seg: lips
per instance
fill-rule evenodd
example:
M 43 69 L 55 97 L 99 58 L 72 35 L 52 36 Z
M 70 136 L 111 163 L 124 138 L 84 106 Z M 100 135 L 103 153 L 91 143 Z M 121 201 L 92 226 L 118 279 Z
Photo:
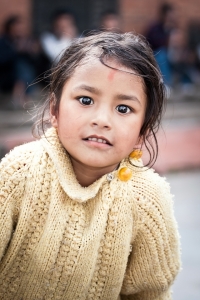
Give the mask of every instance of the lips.
M 104 137 L 100 136 L 93 135 L 91 136 L 90 136 L 84 139 L 84 140 L 88 141 L 86 140 L 90 141 L 94 141 L 94 142 L 106 144 L 112 146 L 112 145 L 109 140 Z

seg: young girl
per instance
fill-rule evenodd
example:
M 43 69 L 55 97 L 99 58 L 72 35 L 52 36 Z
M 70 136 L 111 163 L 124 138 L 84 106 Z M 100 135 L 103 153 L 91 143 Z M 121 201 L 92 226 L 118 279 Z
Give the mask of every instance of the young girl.
M 179 271 L 179 239 L 168 184 L 151 169 L 143 165 L 140 158 L 142 145 L 146 146 L 151 156 L 149 164 L 156 158 L 157 148 L 153 151 L 152 136 L 156 142 L 155 132 L 159 124 L 163 105 L 163 83 L 151 50 L 142 37 L 129 33 L 122 34 L 103 32 L 77 40 L 66 50 L 52 72 L 48 102 L 49 114 L 44 111 L 41 124 L 37 124 L 38 133 L 42 127 L 44 132 L 39 140 L 17 147 L 2 160 L 0 172 L 0 300 L 48 300 L 52 299 L 77 300 L 115 300 L 119 299 L 150 300 L 166 300 L 171 299 L 170 287 Z

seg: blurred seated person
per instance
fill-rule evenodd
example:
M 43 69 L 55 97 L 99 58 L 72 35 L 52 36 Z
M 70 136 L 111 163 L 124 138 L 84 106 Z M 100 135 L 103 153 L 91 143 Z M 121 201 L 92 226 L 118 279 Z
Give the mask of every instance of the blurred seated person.
M 121 27 L 120 16 L 113 10 L 107 10 L 102 13 L 100 19 L 100 30 L 110 31 L 120 33 L 121 31 Z
M 51 32 L 47 32 L 41 35 L 41 43 L 44 51 L 51 61 L 58 60 L 61 53 L 61 52 L 69 46 L 74 38 L 76 38 L 78 34 L 78 30 L 76 24 L 75 18 L 71 11 L 67 10 L 58 10 L 53 14 L 52 21 L 52 25 Z
M 166 85 L 170 85 L 171 83 L 171 76 L 170 69 L 168 61 L 167 54 L 169 39 L 171 33 L 173 29 L 177 28 L 177 17 L 175 8 L 171 4 L 167 3 L 163 3 L 159 8 L 159 13 L 158 20 L 151 25 L 147 30 L 147 31 L 145 35 L 153 50 L 158 64 L 163 75 L 163 78 Z
M 190 21 L 187 32 L 188 40 L 188 45 L 191 52 L 192 52 L 194 61 L 197 68 L 200 72 L 200 20 L 198 19 L 194 19 Z
M 6 92 L 11 93 L 11 100 L 13 104 L 13 108 L 23 106 L 26 101 L 29 100 L 34 89 L 34 86 L 30 86 L 33 82 L 37 75 L 37 65 L 39 65 L 38 60 L 41 53 L 39 44 L 37 40 L 30 36 L 26 20 L 20 16 L 16 15 L 17 16 L 12 16 L 7 19 L 4 24 L 3 33 L 2 37 L 0 39 L 0 88 L 2 92 Z
M 195 58 L 192 51 L 189 47 L 187 39 L 185 32 L 181 29 L 176 29 L 171 32 L 169 39 L 168 52 L 168 59 L 170 64 L 172 77 L 172 85 L 174 86 L 179 85 L 183 88 L 189 88 L 191 85 L 200 83 L 200 74 L 195 63 Z
M 7 19 L 3 25 L 3 33 L 1 37 L 0 38 L 0 90 L 5 93 L 10 92 L 13 88 L 15 82 L 16 76 L 15 68 L 17 57 L 17 53 L 15 45 L 14 46 L 15 26 L 17 21 L 17 17 L 9 17 L 11 18 Z

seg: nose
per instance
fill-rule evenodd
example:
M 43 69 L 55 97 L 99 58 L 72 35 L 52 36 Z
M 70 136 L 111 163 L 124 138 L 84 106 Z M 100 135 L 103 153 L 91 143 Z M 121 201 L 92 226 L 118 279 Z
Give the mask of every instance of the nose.
M 96 112 L 93 116 L 91 120 L 91 126 L 94 127 L 98 127 L 102 129 L 107 129 L 107 130 L 111 129 L 111 117 L 109 113 L 104 110 L 100 110 Z

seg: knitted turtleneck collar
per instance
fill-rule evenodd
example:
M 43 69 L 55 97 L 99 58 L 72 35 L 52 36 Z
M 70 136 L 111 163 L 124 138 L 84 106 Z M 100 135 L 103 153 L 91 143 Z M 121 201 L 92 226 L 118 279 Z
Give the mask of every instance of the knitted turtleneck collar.
M 58 137 L 57 132 L 55 128 L 49 128 L 45 134 L 42 138 L 42 143 L 46 151 L 49 155 L 53 162 L 61 185 L 66 193 L 70 198 L 79 202 L 84 202 L 90 199 L 95 197 L 103 183 L 103 182 L 107 181 L 107 174 L 103 176 L 88 187 L 82 187 L 77 180 L 71 162 L 70 158 L 64 147 L 62 145 Z

